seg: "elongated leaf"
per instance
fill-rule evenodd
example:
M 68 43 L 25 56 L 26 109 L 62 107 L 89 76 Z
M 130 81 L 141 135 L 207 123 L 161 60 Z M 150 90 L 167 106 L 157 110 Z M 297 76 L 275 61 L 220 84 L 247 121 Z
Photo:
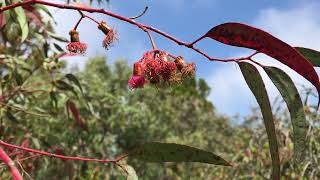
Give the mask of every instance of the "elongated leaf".
M 72 82 L 79 88 L 82 93 L 83 93 L 83 90 L 81 85 L 78 79 L 72 74 L 66 74 L 65 76 L 68 80 Z
M 69 42 L 69 40 L 63 37 L 61 37 L 49 31 L 46 31 L 47 34 L 52 38 L 59 41 L 64 42 Z
M 21 42 L 22 42 L 27 38 L 29 31 L 29 29 L 26 16 L 24 11 L 22 7 L 18 7 L 14 9 L 15 12 L 17 16 L 17 20 L 20 26 L 21 30 Z
M 42 10 L 52 18 L 53 18 L 53 16 L 46 6 L 40 4 L 36 4 L 34 5 L 37 9 L 41 9 Z
M 6 24 L 6 18 L 4 14 L 5 13 L 0 13 L 0 31 Z
M 319 95 L 320 93 L 320 85 L 319 78 L 312 64 L 306 59 L 297 51 L 292 47 L 286 43 L 280 40 L 268 33 L 259 29 L 246 25 L 238 23 L 226 23 L 217 26 L 213 28 L 203 36 L 200 40 L 205 37 L 209 37 L 225 44 L 234 46 L 250 48 L 258 51 L 276 59 L 289 67 L 294 70 L 313 84 L 317 89 Z
M 284 72 L 280 69 L 273 67 L 265 67 L 264 69 L 278 89 L 285 101 L 289 110 L 291 118 L 293 129 L 295 154 L 298 161 L 302 161 L 305 154 L 307 150 L 307 138 L 308 122 L 305 117 L 303 105 L 298 91 L 290 77 Z
M 280 163 L 278 146 L 277 139 L 273 117 L 271 107 L 265 87 L 264 83 L 261 76 L 256 68 L 252 65 L 248 63 L 242 62 L 239 63 L 239 65 L 242 73 L 248 85 L 255 97 L 258 103 L 261 110 L 266 130 L 269 142 L 269 148 L 272 160 L 273 171 L 272 174 L 273 179 L 280 179 Z
M 320 67 L 320 52 L 312 49 L 300 47 L 296 47 L 295 49 L 296 49 L 307 59 L 315 66 L 318 67 Z
M 134 152 L 134 157 L 144 161 L 151 162 L 198 162 L 218 165 L 231 166 L 227 161 L 216 155 L 210 152 L 199 149 L 193 147 L 171 143 L 167 143 L 151 142 L 152 143 L 147 143 L 138 148 Z
M 74 118 L 76 122 L 82 129 L 86 129 L 86 126 L 82 120 L 80 116 L 80 115 L 79 111 L 74 103 L 70 100 L 69 99 L 66 103 L 67 109 L 68 107 L 67 111 L 69 111 L 69 109 Z

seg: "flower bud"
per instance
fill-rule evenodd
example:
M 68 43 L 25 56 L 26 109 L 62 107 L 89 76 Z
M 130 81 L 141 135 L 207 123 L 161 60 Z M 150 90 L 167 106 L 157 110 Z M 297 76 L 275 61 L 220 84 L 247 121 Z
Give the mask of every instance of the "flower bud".
M 69 33 L 70 37 L 70 41 L 73 42 L 80 42 L 79 34 L 78 31 L 74 30 L 71 30 Z

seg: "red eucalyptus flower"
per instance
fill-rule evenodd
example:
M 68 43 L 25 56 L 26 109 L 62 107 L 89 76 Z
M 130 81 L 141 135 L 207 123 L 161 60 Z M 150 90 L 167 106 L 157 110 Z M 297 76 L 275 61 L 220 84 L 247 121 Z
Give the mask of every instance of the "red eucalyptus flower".
M 87 49 L 87 45 L 84 43 L 80 42 L 79 34 L 76 30 L 72 30 L 68 33 L 70 34 L 70 38 L 71 42 L 66 46 L 66 49 L 72 54 L 83 54 L 85 53 Z
M 143 88 L 144 84 L 148 82 L 152 84 L 158 84 L 168 82 L 172 83 L 174 82 L 178 82 L 184 78 L 188 78 L 194 76 L 195 72 L 195 63 L 186 63 L 182 57 L 176 57 L 169 54 L 163 51 L 158 50 L 154 50 L 145 53 L 141 59 L 134 64 L 133 75 L 128 82 L 129 87 L 134 88 Z
M 98 28 L 106 35 L 103 41 L 102 42 L 102 46 L 107 49 L 109 49 L 110 45 L 111 47 L 113 43 L 118 40 L 117 34 L 115 30 L 108 26 L 107 23 L 102 21 L 102 22 L 99 23 Z
M 195 74 L 196 67 L 194 63 L 189 63 L 185 65 L 181 70 L 182 76 L 185 78 L 193 77 Z
M 130 88 L 143 88 L 143 87 L 145 83 L 145 78 L 142 76 L 136 75 L 134 75 L 129 79 L 128 84 Z

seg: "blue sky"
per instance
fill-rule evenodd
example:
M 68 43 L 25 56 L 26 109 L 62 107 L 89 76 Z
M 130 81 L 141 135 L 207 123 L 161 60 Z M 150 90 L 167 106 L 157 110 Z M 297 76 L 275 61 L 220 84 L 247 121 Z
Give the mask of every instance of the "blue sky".
M 145 6 L 149 6 L 148 12 L 141 18 L 136 21 L 158 28 L 186 42 L 191 42 L 205 33 L 214 26 L 226 22 L 240 22 L 252 25 L 263 29 L 294 46 L 302 46 L 320 50 L 320 17 L 317 10 L 320 9 L 320 3 L 315 0 L 259 0 L 255 1 L 251 0 L 140 0 L 122 1 L 112 0 L 110 5 L 104 4 L 102 8 L 129 17 L 137 15 L 143 10 Z M 206 79 L 209 84 L 212 88 L 212 92 L 209 97 L 220 113 L 228 115 L 236 115 L 234 114 L 246 115 L 250 113 L 250 109 L 257 106 L 253 96 L 246 85 L 237 65 L 230 63 L 209 62 L 205 58 L 186 48 L 181 47 L 165 38 L 157 35 L 153 34 L 157 47 L 173 54 L 184 56 L 187 60 L 196 62 L 197 68 L 197 77 Z M 76 64 L 82 67 L 86 58 L 92 56 L 99 55 L 103 55 L 107 56 L 110 62 L 116 59 L 125 58 L 129 63 L 133 63 L 141 57 L 143 52 L 152 48 L 146 34 L 134 26 L 103 15 L 93 14 L 97 19 L 106 21 L 117 29 L 120 37 L 119 41 L 114 47 L 107 51 L 101 47 L 102 34 L 96 30 L 96 26 L 92 22 L 86 21 L 80 25 L 79 29 L 82 41 L 88 43 L 89 48 L 86 56 L 69 58 L 68 61 Z M 207 38 L 196 45 L 209 54 L 216 57 L 225 58 L 245 56 L 251 52 L 250 50 L 227 46 L 211 40 Z M 58 23 L 57 30 L 58 34 L 62 35 L 67 37 L 68 32 L 74 25 L 79 16 L 77 12 L 53 9 L 54 14 Z M 264 64 L 274 65 L 288 70 L 289 73 L 296 82 L 298 86 L 303 85 L 308 87 L 312 87 L 312 85 L 295 73 L 274 60 L 263 55 L 259 55 L 256 59 Z M 263 75 L 272 102 L 279 93 L 264 74 Z

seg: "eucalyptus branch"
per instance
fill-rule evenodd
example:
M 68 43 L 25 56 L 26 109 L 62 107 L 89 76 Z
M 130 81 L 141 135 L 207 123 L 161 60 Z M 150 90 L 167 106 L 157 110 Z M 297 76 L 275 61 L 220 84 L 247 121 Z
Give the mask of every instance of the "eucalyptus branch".
M 129 156 L 129 154 L 126 154 L 122 156 L 120 156 L 115 159 L 98 159 L 86 157 L 67 156 L 56 154 L 55 154 L 48 152 L 38 150 L 20 146 L 7 143 L 1 140 L 0 141 L 0 145 L 1 145 L 8 148 L 19 149 L 26 152 L 33 153 L 45 156 L 58 158 L 59 159 L 77 161 L 95 162 L 102 163 L 111 163 L 116 164 L 125 158 Z M 1 151 L 1 147 L 0 149 Z
M 162 31 L 151 26 L 146 25 L 138 22 L 130 18 L 125 17 L 109 11 L 104 10 L 106 9 L 101 9 L 82 6 L 78 6 L 67 4 L 62 4 L 41 0 L 26 0 L 28 1 L 17 2 L 19 3 L 14 3 L 4 7 L 0 8 L 0 13 L 18 7 L 27 5 L 38 4 L 42 4 L 42 5 L 54 7 L 62 9 L 68 9 L 72 10 L 83 11 L 91 13 L 95 13 L 104 14 L 117 19 L 128 23 L 136 26 L 144 31 L 147 29 L 160 35 L 174 42 L 179 45 L 189 48 L 205 57 L 209 60 L 211 61 L 230 62 L 234 62 L 244 60 L 248 58 L 248 57 L 239 58 L 235 59 L 223 59 L 212 57 L 201 51 L 201 50 L 194 47 L 194 44 L 200 40 L 200 39 L 197 40 L 191 43 L 188 43 L 180 40 Z

